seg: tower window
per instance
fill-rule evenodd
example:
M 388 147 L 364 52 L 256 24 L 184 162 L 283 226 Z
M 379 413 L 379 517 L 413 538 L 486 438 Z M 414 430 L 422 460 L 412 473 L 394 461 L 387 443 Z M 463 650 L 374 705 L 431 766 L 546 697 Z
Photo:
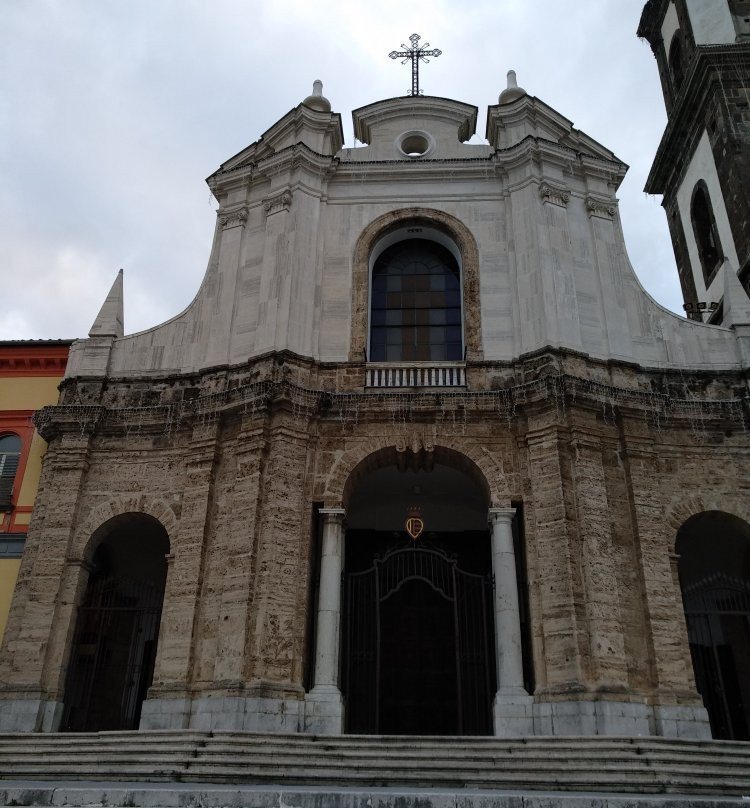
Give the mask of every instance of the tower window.
M 408 239 L 394 244 L 383 251 L 373 265 L 370 313 L 370 361 L 452 361 L 462 359 L 462 331 L 460 270 L 455 257 L 446 247 L 428 239 Z
M 723 259 L 723 254 L 707 188 L 703 181 L 699 181 L 694 189 L 691 204 L 691 220 L 705 283 L 707 287 Z
M 7 434 L 0 437 L 0 512 L 11 510 L 11 501 L 14 483 L 20 459 L 22 445 L 19 436 L 12 434 Z
M 679 92 L 684 76 L 684 63 L 682 46 L 678 32 L 674 36 L 671 43 L 668 57 L 669 67 L 675 92 Z

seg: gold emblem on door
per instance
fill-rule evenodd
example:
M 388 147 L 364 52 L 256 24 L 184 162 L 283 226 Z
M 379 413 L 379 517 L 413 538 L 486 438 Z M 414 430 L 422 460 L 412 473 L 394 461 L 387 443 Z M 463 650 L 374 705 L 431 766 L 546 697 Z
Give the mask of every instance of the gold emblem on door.
M 414 540 L 417 540 L 424 530 L 424 522 L 421 517 L 419 509 L 415 507 L 409 511 L 405 524 L 405 528 L 410 537 Z

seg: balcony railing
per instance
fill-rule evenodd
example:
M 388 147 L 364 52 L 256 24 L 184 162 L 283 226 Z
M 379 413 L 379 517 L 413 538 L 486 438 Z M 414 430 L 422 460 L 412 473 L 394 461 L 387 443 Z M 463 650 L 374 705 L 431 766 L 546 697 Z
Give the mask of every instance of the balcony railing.
M 466 387 L 465 363 L 450 362 L 450 363 L 428 362 L 426 363 L 369 363 L 366 367 L 366 388 L 406 388 L 439 387 Z

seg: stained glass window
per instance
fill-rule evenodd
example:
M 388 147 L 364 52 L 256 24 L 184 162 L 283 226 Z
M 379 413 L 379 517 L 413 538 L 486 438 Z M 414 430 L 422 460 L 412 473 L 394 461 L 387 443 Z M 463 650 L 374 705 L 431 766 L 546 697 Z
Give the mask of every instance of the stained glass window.
M 414 239 L 399 242 L 384 250 L 373 266 L 370 314 L 370 361 L 450 361 L 462 359 L 462 335 L 460 273 L 456 259 L 448 249 L 437 243 L 426 239 Z

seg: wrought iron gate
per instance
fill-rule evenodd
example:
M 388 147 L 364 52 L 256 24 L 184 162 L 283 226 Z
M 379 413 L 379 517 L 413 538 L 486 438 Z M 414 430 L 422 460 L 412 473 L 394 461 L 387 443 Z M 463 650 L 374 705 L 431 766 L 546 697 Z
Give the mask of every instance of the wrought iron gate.
M 750 582 L 730 577 L 722 573 L 711 576 L 685 587 L 683 596 L 690 647 L 697 687 L 708 711 L 714 737 L 726 739 L 750 740 Z
M 73 731 L 133 729 L 138 727 L 142 703 L 152 680 L 163 597 L 163 590 L 147 582 L 114 577 L 103 577 L 90 583 L 84 603 L 79 609 L 66 686 L 62 729 Z
M 491 734 L 491 704 L 495 688 L 494 641 L 491 606 L 492 600 L 492 577 L 459 570 L 457 560 L 439 549 L 411 544 L 406 547 L 389 550 L 367 570 L 345 574 L 343 583 L 345 615 L 343 684 L 347 702 L 347 728 L 349 732 L 380 734 L 382 730 L 381 698 L 383 689 L 381 650 L 383 646 L 382 617 L 384 604 L 409 582 L 423 582 L 449 605 L 451 616 L 442 630 L 452 632 L 456 683 L 455 724 L 457 735 Z

